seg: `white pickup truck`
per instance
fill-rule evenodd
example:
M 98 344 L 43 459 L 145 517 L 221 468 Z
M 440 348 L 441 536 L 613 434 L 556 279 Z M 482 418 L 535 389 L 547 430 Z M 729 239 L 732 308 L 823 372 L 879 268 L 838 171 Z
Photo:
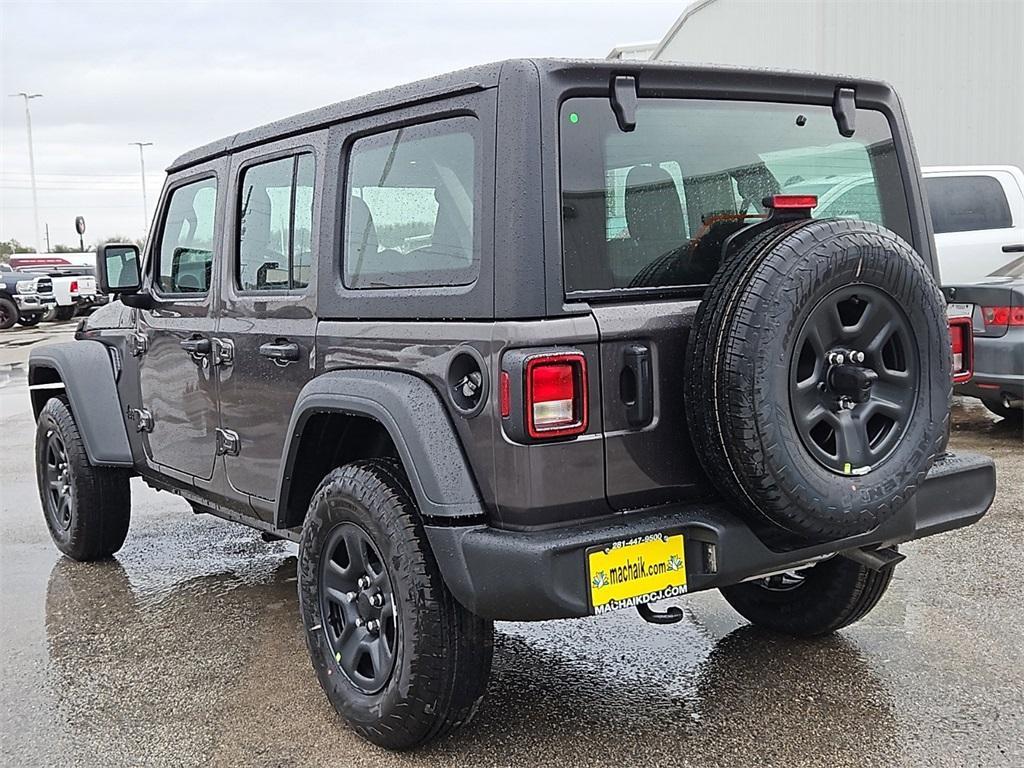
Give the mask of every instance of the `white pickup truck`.
M 65 254 L 25 254 L 10 257 L 12 265 L 25 272 L 48 275 L 52 279 L 53 293 L 56 303 L 54 311 L 54 319 L 61 321 L 71 320 L 76 313 L 86 311 L 106 303 L 107 297 L 97 292 L 94 266 L 86 263 L 75 263 L 70 261 Z
M 1024 172 L 1016 166 L 937 166 L 923 168 L 924 189 L 930 210 L 943 285 L 973 283 L 1012 267 L 1024 258 Z

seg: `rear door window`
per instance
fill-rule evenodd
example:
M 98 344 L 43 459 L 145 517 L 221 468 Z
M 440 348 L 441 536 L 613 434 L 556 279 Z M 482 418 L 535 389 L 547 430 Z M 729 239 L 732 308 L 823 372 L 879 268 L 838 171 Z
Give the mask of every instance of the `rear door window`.
M 930 210 L 934 230 L 936 234 L 955 232 L 1008 228 L 1013 227 L 1010 209 L 1001 183 L 993 176 L 973 176 L 925 177 L 924 186 Z
M 731 233 L 766 216 L 764 198 L 776 193 L 817 194 L 816 217 L 848 217 L 879 223 L 912 241 L 902 178 L 888 121 L 878 111 L 858 110 L 856 135 L 847 139 L 839 134 L 830 106 L 672 99 L 640 99 L 634 131 L 620 132 L 607 98 L 569 98 L 562 106 L 560 125 L 563 266 L 567 292 L 700 286 L 707 284 L 719 265 L 722 243 Z
M 313 154 L 305 153 L 248 167 L 243 171 L 240 202 L 236 285 L 243 291 L 287 290 L 302 289 L 308 286 L 312 252 L 311 239 L 313 206 L 314 162 Z
M 214 238 L 216 214 L 217 182 L 215 178 L 207 178 L 173 189 L 169 200 L 162 228 L 157 279 L 159 291 L 164 294 L 204 294 L 209 291 L 214 255 Z

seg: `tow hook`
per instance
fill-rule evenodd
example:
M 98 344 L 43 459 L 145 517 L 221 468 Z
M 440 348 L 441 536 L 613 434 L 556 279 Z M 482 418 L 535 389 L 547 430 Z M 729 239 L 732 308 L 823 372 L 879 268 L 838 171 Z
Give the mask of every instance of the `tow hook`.
M 678 607 L 672 606 L 663 611 L 659 611 L 652 609 L 649 605 L 640 603 L 635 606 L 637 611 L 642 618 L 649 623 L 662 625 L 673 624 L 681 621 L 684 617 L 684 612 Z
M 873 570 L 880 571 L 893 567 L 904 560 L 906 556 L 898 552 L 896 546 L 886 548 L 872 549 L 854 549 L 841 552 L 842 556 L 864 565 Z

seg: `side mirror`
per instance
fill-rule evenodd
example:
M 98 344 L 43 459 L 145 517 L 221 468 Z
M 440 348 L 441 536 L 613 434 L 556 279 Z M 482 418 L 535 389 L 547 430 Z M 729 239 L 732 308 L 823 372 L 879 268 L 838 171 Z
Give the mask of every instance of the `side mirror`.
M 98 247 L 96 257 L 97 278 L 102 292 L 113 294 L 135 294 L 141 286 L 140 254 L 137 245 L 108 243 Z

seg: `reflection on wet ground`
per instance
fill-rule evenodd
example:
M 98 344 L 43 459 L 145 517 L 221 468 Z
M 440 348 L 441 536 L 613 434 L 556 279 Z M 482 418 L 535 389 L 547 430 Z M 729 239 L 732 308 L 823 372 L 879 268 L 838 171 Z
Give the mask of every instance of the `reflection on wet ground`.
M 254 531 L 190 513 L 184 502 L 136 483 L 132 532 L 116 560 L 82 565 L 57 556 L 43 526 L 31 470 L 31 425 L 23 388 L 0 387 L 0 427 L 9 438 L 4 454 L 0 572 L 3 629 L 0 659 L 0 753 L 9 765 L 529 765 L 866 765 L 1024 765 L 1024 645 L 1020 634 L 1023 580 L 1019 570 L 1024 524 L 1024 439 L 968 403 L 957 406 L 954 449 L 990 452 L 999 463 L 1000 489 L 994 511 L 971 530 L 910 544 L 888 595 L 868 619 L 839 635 L 816 641 L 792 641 L 744 625 L 716 594 L 695 595 L 685 602 L 686 620 L 669 628 L 646 625 L 632 612 L 572 622 L 499 624 L 492 681 L 477 720 L 454 737 L 413 755 L 391 755 L 363 743 L 338 723 L 310 670 L 297 613 L 294 546 L 264 543 Z

